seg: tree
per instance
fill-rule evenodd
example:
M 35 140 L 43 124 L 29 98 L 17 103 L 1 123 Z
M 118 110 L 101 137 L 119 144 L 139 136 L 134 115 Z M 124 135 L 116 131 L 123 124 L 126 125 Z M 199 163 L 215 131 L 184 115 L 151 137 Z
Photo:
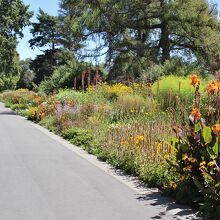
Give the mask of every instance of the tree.
M 30 68 L 31 59 L 30 58 L 26 58 L 28 59 L 22 60 L 20 61 L 19 66 L 19 79 L 17 83 L 17 88 L 26 88 L 30 89 L 32 88 L 32 84 L 34 77 L 34 73 Z
M 37 55 L 37 57 L 33 60 L 32 60 L 30 64 L 30 68 L 35 74 L 34 80 L 33 80 L 36 85 L 40 84 L 41 82 L 42 81 L 50 77 L 54 71 L 55 70 L 61 65 L 63 65 L 67 64 L 67 63 L 75 60 L 74 57 L 70 51 L 60 48 L 61 49 L 51 50 L 46 50 L 45 49 L 44 54 Z
M 39 9 L 39 14 L 37 15 L 38 23 L 32 23 L 32 28 L 30 32 L 32 33 L 33 37 L 33 39 L 29 40 L 30 46 L 32 48 L 37 47 L 42 48 L 46 47 L 50 47 L 50 49 L 53 53 L 56 49 L 56 44 L 58 47 L 59 43 L 59 39 L 58 24 L 58 20 L 57 16 L 52 16 L 47 13 L 46 13 L 41 9 Z
M 38 84 L 43 80 L 51 75 L 57 66 L 59 66 L 61 62 L 63 65 L 63 60 L 59 57 L 62 53 L 61 48 L 59 48 L 60 40 L 58 21 L 58 17 L 56 16 L 52 16 L 40 9 L 39 8 L 39 13 L 37 16 L 38 22 L 36 23 L 32 23 L 32 27 L 31 32 L 33 36 L 33 37 L 29 42 L 31 47 L 34 48 L 36 47 L 44 49 L 43 51 L 44 53 L 39 55 L 33 60 L 31 61 L 30 65 L 31 71 L 32 69 L 35 73 L 35 77 L 34 81 L 37 85 Z
M 0 0 L 0 15 L 1 13 L 0 20 L 0 75 L 17 75 L 19 68 L 18 55 L 16 51 L 16 41 L 18 37 L 21 38 L 23 37 L 22 30 L 25 26 L 29 25 L 29 20 L 32 15 L 32 12 L 28 11 L 29 6 L 24 4 L 21 0 Z
M 59 23 L 60 41 L 61 45 L 65 48 L 73 52 L 74 52 L 82 48 L 84 46 L 80 43 L 83 41 L 83 37 L 82 30 L 83 28 L 78 25 L 79 23 L 73 20 L 69 11 L 69 7 L 64 4 L 65 3 L 60 2 L 60 6 L 59 15 L 58 20 L 59 18 Z
M 160 64 L 177 57 L 190 60 L 195 60 L 204 66 L 210 66 L 215 69 L 220 67 L 213 64 L 218 63 L 220 47 L 219 21 L 217 18 L 217 11 L 214 6 L 209 6 L 206 0 L 125 0 L 121 1 L 111 0 L 87 0 L 86 2 L 81 0 L 74 1 L 66 0 L 62 0 L 61 6 L 72 21 L 72 25 L 80 28 L 82 34 L 86 40 L 93 38 L 101 39 L 101 43 L 98 49 L 107 48 L 107 61 L 111 62 L 112 70 L 112 74 L 118 74 L 114 71 L 125 72 L 129 71 L 133 76 L 138 77 L 140 72 L 151 62 Z

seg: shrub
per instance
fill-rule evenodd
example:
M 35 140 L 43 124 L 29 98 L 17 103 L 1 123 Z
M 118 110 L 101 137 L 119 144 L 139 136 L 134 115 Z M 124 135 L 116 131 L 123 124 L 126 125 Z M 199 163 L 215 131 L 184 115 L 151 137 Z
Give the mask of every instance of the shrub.
M 94 144 L 93 139 L 92 131 L 88 130 L 86 130 L 78 128 L 72 127 L 72 128 L 64 130 L 62 133 L 62 136 L 66 139 L 68 140 L 73 144 L 77 146 L 81 146 L 87 150 L 89 152 L 91 152 Z
M 27 108 L 27 105 L 23 104 L 13 104 L 12 106 L 11 104 L 11 108 L 14 112 L 14 110 L 23 110 Z
M 204 109 L 208 112 L 200 113 L 200 94 L 199 89 L 200 85 L 200 81 L 196 75 L 191 75 L 191 85 L 193 85 L 195 91 L 194 104 L 192 111 L 189 117 L 189 123 L 185 127 L 181 126 L 174 128 L 176 134 L 176 138 L 173 138 L 171 144 L 176 150 L 176 161 L 173 165 L 182 176 L 178 183 L 182 185 L 182 181 L 191 181 L 198 188 L 197 192 L 200 192 L 200 196 L 202 196 L 204 204 L 202 208 L 203 210 L 208 211 L 210 206 L 212 207 L 212 212 L 210 214 L 215 218 L 220 212 L 220 200 L 219 202 L 220 194 L 220 146 L 219 142 L 220 132 L 220 126 L 219 122 L 220 108 L 219 109 L 220 101 L 220 82 L 212 81 L 207 87 L 209 99 L 208 104 Z M 213 213 L 214 209 L 216 213 Z
M 62 105 L 65 104 L 66 101 L 71 100 L 75 100 L 75 97 L 77 92 L 69 89 L 62 89 L 64 90 L 59 90 L 59 91 L 55 96 L 58 101 L 59 99 L 59 101 Z
M 39 121 L 39 111 L 38 107 L 30 107 L 27 112 L 26 115 L 26 116 L 28 119 L 36 122 Z
M 54 125 L 55 124 L 55 120 L 56 120 L 55 116 L 50 116 L 48 117 L 44 117 L 39 123 L 40 125 L 48 129 L 49 130 L 56 133 L 55 130 L 56 132 L 56 129 Z
M 16 76 L 10 75 L 5 75 L 0 73 L 0 92 L 1 92 L 5 90 L 12 90 L 16 88 L 17 80 L 18 82 L 19 78 L 16 74 Z
M 44 93 L 49 94 L 53 92 L 54 90 L 58 91 L 61 88 L 69 88 L 73 87 L 73 79 L 76 69 L 76 63 L 74 62 L 69 62 L 68 64 L 64 65 L 61 66 L 54 70 L 54 71 L 51 77 L 41 82 L 38 89 L 40 93 Z
M 35 93 L 26 89 L 17 89 L 19 90 L 12 91 L 8 91 L 1 94 L 1 99 L 4 103 L 5 101 L 6 106 L 9 107 L 14 104 L 23 104 L 28 106 L 32 106 L 32 103 L 33 105 L 35 98 L 38 96 Z

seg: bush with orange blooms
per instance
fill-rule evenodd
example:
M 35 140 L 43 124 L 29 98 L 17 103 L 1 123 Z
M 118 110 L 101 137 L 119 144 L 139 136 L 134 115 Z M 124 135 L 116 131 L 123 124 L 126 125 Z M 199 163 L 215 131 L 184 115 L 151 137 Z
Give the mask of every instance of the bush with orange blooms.
M 189 124 L 183 127 L 179 126 L 178 129 L 174 128 L 177 137 L 172 139 L 171 144 L 176 151 L 176 162 L 171 164 L 176 167 L 176 170 L 185 178 L 181 178 L 177 184 L 181 185 L 183 181 L 187 180 L 194 184 L 194 186 L 198 187 L 198 193 L 200 193 L 204 203 L 203 209 L 207 211 L 207 207 L 213 207 L 211 213 L 215 213 L 220 211 L 220 83 L 218 77 L 215 81 L 211 81 L 207 87 L 208 97 L 208 103 L 203 114 L 200 111 L 200 104 L 201 106 L 199 89 L 200 81 L 196 75 L 190 75 L 191 84 L 195 89 L 195 96 L 192 110 L 189 119 Z M 187 135 L 182 136 L 183 132 Z

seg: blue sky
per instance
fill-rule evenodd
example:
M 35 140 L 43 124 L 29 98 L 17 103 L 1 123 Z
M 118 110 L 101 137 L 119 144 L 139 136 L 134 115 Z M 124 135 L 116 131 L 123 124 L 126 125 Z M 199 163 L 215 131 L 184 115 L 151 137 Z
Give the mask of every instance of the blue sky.
M 40 8 L 51 15 L 57 15 L 59 7 L 59 0 L 23 0 L 24 3 L 30 5 L 29 9 L 34 12 L 35 15 L 32 17 L 31 21 L 34 22 L 36 21 L 36 14 L 38 13 L 39 9 Z M 31 58 L 35 58 L 36 55 L 41 53 L 40 49 L 35 48 L 33 51 L 29 46 L 28 40 L 32 38 L 32 36 L 29 32 L 29 27 L 25 27 L 23 31 L 24 37 L 23 39 L 19 40 L 18 47 L 17 45 L 17 50 L 20 56 L 20 59 Z M 210 2 L 214 2 L 218 4 L 218 10 L 220 13 L 220 0 L 210 0 Z

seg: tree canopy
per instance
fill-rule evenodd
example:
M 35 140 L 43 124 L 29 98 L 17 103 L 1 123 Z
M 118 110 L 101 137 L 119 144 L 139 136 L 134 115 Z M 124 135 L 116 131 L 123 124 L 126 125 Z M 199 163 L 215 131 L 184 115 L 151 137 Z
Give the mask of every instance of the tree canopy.
M 163 63 L 173 58 L 179 58 L 190 62 L 195 61 L 206 67 L 209 66 L 215 69 L 219 69 L 220 38 L 219 29 L 220 25 L 217 16 L 217 11 L 214 5 L 209 5 L 206 0 L 122 0 L 87 0 L 86 2 L 81 0 L 72 1 L 68 0 L 62 0 L 60 5 L 63 12 L 71 20 L 72 30 L 81 35 L 81 39 L 86 40 L 93 38 L 97 40 L 100 39 L 100 43 L 96 51 L 100 52 L 103 48 L 107 48 L 106 57 L 108 62 L 112 63 L 112 70 L 119 71 L 121 67 L 126 65 L 130 72 L 134 72 L 138 78 L 138 71 L 150 62 L 159 63 Z
M 18 73 L 19 67 L 18 55 L 16 51 L 16 46 L 17 42 L 16 41 L 18 37 L 21 38 L 23 37 L 22 30 L 25 26 L 29 25 L 29 20 L 32 15 L 32 12 L 28 11 L 29 6 L 24 4 L 22 0 L 0 0 L 0 15 L 1 13 L 0 20 L 0 74 L 10 74 L 14 73 L 14 74 Z

